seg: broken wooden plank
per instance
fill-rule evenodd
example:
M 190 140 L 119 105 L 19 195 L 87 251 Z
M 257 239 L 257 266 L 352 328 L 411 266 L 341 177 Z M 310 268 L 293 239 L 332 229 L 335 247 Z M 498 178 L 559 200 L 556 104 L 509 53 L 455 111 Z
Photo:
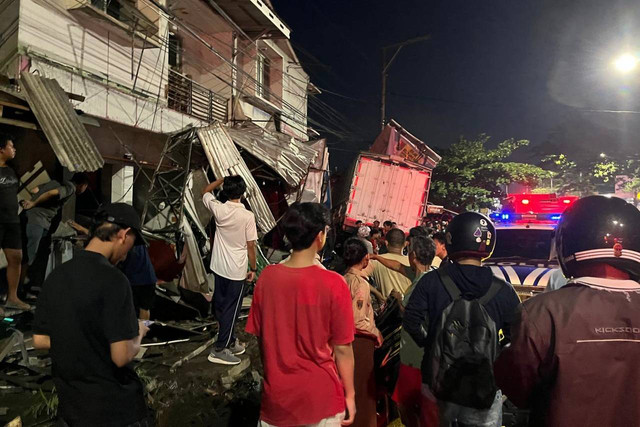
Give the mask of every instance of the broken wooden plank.
M 174 373 L 176 369 L 181 366 L 186 362 L 192 359 L 200 354 L 215 343 L 215 338 L 211 338 L 199 347 L 181 359 L 177 361 L 171 366 L 170 371 Z

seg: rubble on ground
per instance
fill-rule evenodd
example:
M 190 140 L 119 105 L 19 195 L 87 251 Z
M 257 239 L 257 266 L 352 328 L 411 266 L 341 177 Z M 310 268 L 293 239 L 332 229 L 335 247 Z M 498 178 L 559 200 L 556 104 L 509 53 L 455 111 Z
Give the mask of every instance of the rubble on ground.
M 151 342 L 133 363 L 145 387 L 150 408 L 155 412 L 158 427 L 181 425 L 232 426 L 247 425 L 256 425 L 259 416 L 262 369 L 257 340 L 244 332 L 244 319 L 237 327 L 239 340 L 247 343 L 247 352 L 241 356 L 242 363 L 232 367 L 212 364 L 207 359 L 212 343 L 212 332 L 218 328 L 215 322 L 200 319 L 181 322 L 166 322 L 175 331 L 193 331 L 188 338 L 175 343 Z M 13 341 L 4 359 L 0 361 L 0 426 L 12 422 L 16 425 L 53 425 L 58 403 L 51 375 L 51 361 L 46 352 L 33 349 L 30 333 L 24 331 L 24 349 L 28 355 L 25 361 L 21 344 Z M 10 341 L 6 338 L 0 341 L 0 350 Z M 20 323 L 20 330 L 31 329 L 26 324 Z

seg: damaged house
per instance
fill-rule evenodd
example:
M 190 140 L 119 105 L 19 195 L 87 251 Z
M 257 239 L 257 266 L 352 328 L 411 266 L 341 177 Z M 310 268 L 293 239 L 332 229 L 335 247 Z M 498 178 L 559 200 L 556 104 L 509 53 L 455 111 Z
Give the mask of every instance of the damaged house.
M 277 16 L 268 0 L 4 0 L 0 9 L 0 131 L 15 136 L 18 153 L 13 165 L 21 177 L 24 198 L 31 196 L 25 191 L 51 179 L 68 180 L 74 172 L 87 172 L 90 178 L 90 190 L 65 205 L 60 226 L 45 253 L 44 265 L 49 269 L 71 256 L 69 237 L 72 233 L 65 221 L 73 219 L 82 224 L 102 202 L 123 202 L 131 204 L 142 214 L 149 235 L 177 250 L 182 267 L 166 267 L 169 276 L 185 267 L 182 285 L 203 292 L 211 287 L 202 258 L 207 255 L 207 216 L 199 202 L 200 189 L 212 178 L 236 174 L 243 175 L 249 186 L 247 201 L 256 216 L 260 235 L 270 232 L 289 204 L 297 200 L 326 201 L 329 159 L 326 145 L 307 124 L 308 97 L 319 93 L 302 67 L 290 43 L 290 28 Z

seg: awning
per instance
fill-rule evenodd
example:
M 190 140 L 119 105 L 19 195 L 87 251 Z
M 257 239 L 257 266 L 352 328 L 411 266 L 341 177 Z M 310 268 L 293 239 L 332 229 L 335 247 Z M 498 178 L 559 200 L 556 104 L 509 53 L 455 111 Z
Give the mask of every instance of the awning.
M 255 216 L 258 229 L 262 234 L 266 233 L 275 227 L 276 223 L 272 213 L 256 182 L 233 142 L 227 130 L 221 124 L 216 122 L 208 127 L 198 129 L 197 133 L 210 165 L 216 177 L 223 177 L 233 175 L 238 175 L 242 176 L 247 185 L 247 199 Z
M 244 127 L 229 128 L 228 132 L 231 138 L 237 145 L 251 154 L 275 171 L 290 186 L 296 188 L 302 183 L 310 167 L 314 162 L 318 154 L 313 148 L 297 142 L 292 137 L 279 137 L 270 133 L 255 125 L 249 125 Z
M 104 161 L 93 141 L 72 106 L 67 95 L 56 81 L 25 72 L 21 76 L 20 82 L 25 91 L 26 97 L 32 111 L 37 119 L 60 163 L 70 171 L 75 172 L 96 171 L 104 165 Z
M 218 6 L 234 22 L 251 37 L 258 37 L 264 34 L 271 38 L 285 37 L 289 38 L 290 34 L 290 30 L 267 3 L 263 0 L 216 0 L 213 7 Z

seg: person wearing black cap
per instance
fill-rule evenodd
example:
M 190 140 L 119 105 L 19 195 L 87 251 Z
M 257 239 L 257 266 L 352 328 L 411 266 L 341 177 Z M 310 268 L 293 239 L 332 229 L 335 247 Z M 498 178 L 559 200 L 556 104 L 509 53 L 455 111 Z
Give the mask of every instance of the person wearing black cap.
M 92 229 L 90 240 L 84 251 L 76 253 L 73 259 L 56 268 L 45 281 L 38 299 L 33 329 L 34 347 L 41 349 L 49 349 L 53 365 L 52 371 L 59 398 L 58 414 L 62 425 L 129 426 L 153 426 L 144 397 L 142 383 L 130 364 L 140 348 L 141 340 L 149 329 L 136 319 L 130 284 L 125 275 L 115 267 L 136 243 L 143 244 L 140 219 L 133 207 L 123 203 L 116 203 L 102 208 Z

